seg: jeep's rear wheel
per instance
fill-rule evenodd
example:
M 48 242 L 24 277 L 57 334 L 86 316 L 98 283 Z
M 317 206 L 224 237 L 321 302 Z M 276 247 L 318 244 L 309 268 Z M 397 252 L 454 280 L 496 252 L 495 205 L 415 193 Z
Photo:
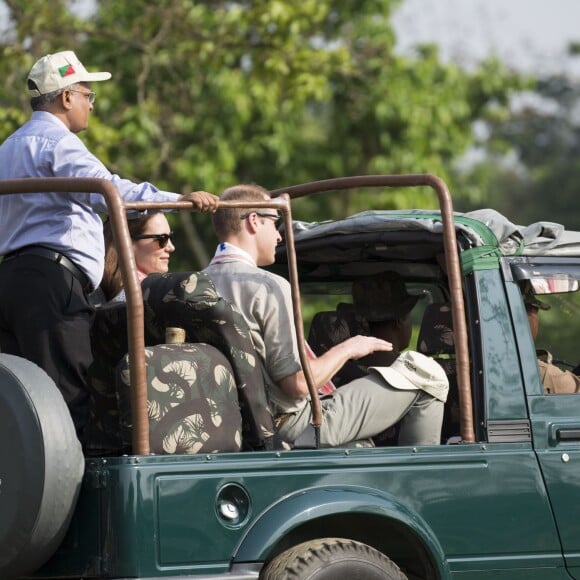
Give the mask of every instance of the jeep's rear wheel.
M 66 404 L 55 384 L 42 369 L 27 360 L 7 354 L 0 354 L 0 578 L 7 580 L 28 574 L 41 566 L 54 552 L 64 537 L 76 502 L 84 469 L 84 457 Z
M 337 538 L 326 538 L 302 543 L 278 555 L 265 567 L 260 577 L 263 580 L 283 580 L 287 579 L 314 580 L 335 580 L 341 578 L 356 578 L 362 580 L 403 580 L 407 578 L 393 562 L 382 553 L 367 545 L 356 541 Z

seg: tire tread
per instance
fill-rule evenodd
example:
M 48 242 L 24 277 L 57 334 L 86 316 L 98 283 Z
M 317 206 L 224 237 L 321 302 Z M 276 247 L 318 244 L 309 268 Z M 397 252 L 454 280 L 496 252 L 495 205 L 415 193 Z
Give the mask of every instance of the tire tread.
M 333 563 L 336 565 L 338 559 L 357 558 L 382 570 L 384 580 L 408 580 L 405 575 L 394 562 L 382 553 L 371 547 L 358 541 L 339 538 L 324 538 L 301 543 L 276 556 L 264 569 L 260 577 L 263 580 L 304 580 L 312 577 L 318 570 Z

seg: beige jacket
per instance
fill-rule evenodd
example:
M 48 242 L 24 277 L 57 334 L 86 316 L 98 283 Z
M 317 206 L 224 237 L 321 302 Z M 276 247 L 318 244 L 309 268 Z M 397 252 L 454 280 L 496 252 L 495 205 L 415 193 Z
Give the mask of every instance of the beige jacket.
M 571 394 L 580 392 L 580 378 L 569 371 L 564 371 L 552 363 L 552 357 L 551 353 L 545 350 L 538 350 L 536 353 L 544 358 L 538 360 L 540 374 L 544 388 L 545 394 Z

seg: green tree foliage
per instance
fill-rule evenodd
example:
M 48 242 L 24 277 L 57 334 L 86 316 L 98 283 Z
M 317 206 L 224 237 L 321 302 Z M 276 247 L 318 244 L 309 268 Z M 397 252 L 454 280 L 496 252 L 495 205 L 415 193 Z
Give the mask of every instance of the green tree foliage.
M 514 222 L 526 224 L 538 221 L 552 221 L 564 224 L 569 229 L 580 230 L 580 219 L 578 189 L 580 177 L 580 87 L 572 79 L 561 76 L 540 79 L 534 93 L 528 96 L 524 104 L 514 109 L 510 115 L 490 123 L 485 158 L 464 177 L 467 182 L 487 183 L 487 203 L 508 215 Z
M 478 200 L 478 204 L 492 207 L 503 213 L 516 223 L 525 225 L 539 221 L 548 221 L 564 224 L 569 230 L 580 230 L 580 218 L 578 188 L 580 181 L 580 87 L 573 79 L 561 76 L 539 79 L 534 91 L 512 109 L 508 115 L 496 119 L 487 126 L 489 131 L 483 143 L 485 155 L 482 160 L 459 177 L 465 184 L 465 189 L 473 188 L 476 183 L 480 192 L 485 192 L 485 197 Z M 553 306 L 550 311 L 540 311 L 540 327 L 537 346 L 551 351 L 556 358 L 562 358 L 576 365 L 580 362 L 577 346 L 576 327 L 568 322 L 577 315 L 577 293 L 541 297 L 545 302 Z M 571 51 L 578 53 L 576 45 Z
M 452 162 L 474 142 L 472 123 L 502 114 L 512 91 L 522 88 L 525 82 L 491 59 L 472 73 L 441 61 L 434 47 L 420 47 L 412 58 L 394 54 L 395 40 L 390 18 L 399 0 L 302 0 L 298 3 L 279 0 L 94 0 L 94 13 L 83 18 L 74 15 L 79 2 L 31 0 L 0 0 L 10 13 L 10 28 L 0 41 L 0 73 L 10 81 L 0 88 L 0 140 L 14 130 L 28 115 L 24 86 L 27 73 L 34 61 L 44 53 L 72 48 L 91 69 L 112 71 L 113 81 L 95 87 L 99 95 L 89 131 L 81 135 L 91 150 L 113 171 L 132 179 L 146 179 L 170 190 L 203 189 L 216 192 L 233 183 L 250 181 L 274 188 L 304 181 L 354 174 L 431 172 L 447 179 L 453 192 Z M 296 212 L 302 219 L 324 219 L 375 207 L 434 207 L 437 201 L 431 191 L 416 190 L 409 194 L 347 192 L 298 202 Z M 208 220 L 196 217 L 192 221 L 210 249 L 214 244 Z M 183 267 L 203 267 L 204 255 L 198 252 L 197 261 Z

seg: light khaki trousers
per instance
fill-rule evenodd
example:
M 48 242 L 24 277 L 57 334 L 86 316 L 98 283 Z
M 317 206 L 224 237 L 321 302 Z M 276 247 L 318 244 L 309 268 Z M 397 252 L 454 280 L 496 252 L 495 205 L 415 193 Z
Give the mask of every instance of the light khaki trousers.
M 320 430 L 320 443 L 322 447 L 342 446 L 354 441 L 365 439 L 375 436 L 401 420 L 398 445 L 438 445 L 440 441 L 444 404 L 422 390 L 399 390 L 392 387 L 380 376 L 367 375 L 339 388 L 331 397 L 322 399 L 323 420 Z M 279 434 L 283 439 L 293 442 L 310 424 L 312 417 L 310 405 L 306 405 L 302 410 L 291 415 L 279 429 Z

